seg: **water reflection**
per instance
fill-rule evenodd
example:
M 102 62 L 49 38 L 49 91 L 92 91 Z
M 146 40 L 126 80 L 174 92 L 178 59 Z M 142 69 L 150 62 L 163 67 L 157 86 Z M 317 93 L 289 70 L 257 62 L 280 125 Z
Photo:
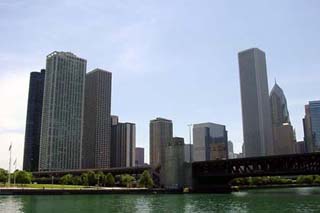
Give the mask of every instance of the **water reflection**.
M 22 210 L 23 205 L 20 198 L 19 200 L 19 197 L 13 196 L 0 196 L 0 211 L 3 212 L 7 212 L 12 213 L 10 212 L 16 213 L 25 212 L 23 211 Z
M 283 189 L 253 190 L 246 192 L 238 192 L 230 194 L 195 194 L 173 195 L 77 195 L 55 196 L 0 196 L 0 212 L 17 213 L 15 212 L 27 213 L 31 212 L 33 213 L 42 212 L 46 213 L 55 212 L 61 213 L 66 212 L 87 212 L 91 213 L 100 212 L 137 212 L 141 213 L 164 212 L 190 212 L 194 213 L 201 212 L 277 212 L 314 212 L 319 211 L 320 207 L 320 188 L 298 188 L 294 189 Z

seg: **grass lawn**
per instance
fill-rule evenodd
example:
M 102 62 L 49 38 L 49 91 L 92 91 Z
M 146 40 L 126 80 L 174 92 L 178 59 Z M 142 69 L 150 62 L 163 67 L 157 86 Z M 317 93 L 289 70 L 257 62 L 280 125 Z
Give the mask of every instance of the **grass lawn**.
M 12 184 L 11 186 L 22 188 L 27 188 L 44 189 L 42 188 L 51 189 L 77 189 L 86 188 L 86 186 L 78 185 L 69 185 L 49 184 L 18 184 L 14 185 Z M 2 184 L 0 185 L 3 187 L 8 185 Z

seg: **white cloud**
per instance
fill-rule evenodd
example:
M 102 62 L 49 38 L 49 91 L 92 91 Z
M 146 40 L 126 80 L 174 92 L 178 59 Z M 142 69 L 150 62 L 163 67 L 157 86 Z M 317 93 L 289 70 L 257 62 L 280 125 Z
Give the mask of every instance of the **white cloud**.
M 24 143 L 24 133 L 26 117 L 28 86 L 29 79 L 27 74 L 22 74 L 18 72 L 10 72 L 9 68 L 3 70 L 8 71 L 0 77 L 0 98 L 1 102 L 0 107 L 0 142 L 1 140 L 0 149 L 0 168 L 7 168 L 9 155 L 8 148 L 11 141 L 13 144 L 13 160 L 16 156 L 18 159 L 18 167 L 21 168 L 22 164 L 23 153 Z M 11 69 L 14 70 L 15 68 Z

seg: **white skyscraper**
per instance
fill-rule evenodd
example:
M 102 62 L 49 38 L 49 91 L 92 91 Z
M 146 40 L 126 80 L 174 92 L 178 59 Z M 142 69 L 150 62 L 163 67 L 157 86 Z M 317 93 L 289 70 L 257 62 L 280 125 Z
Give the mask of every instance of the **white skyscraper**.
M 53 171 L 69 169 L 77 169 L 81 168 L 81 154 L 82 132 L 83 107 L 84 103 L 85 74 L 86 72 L 86 60 L 80 58 L 69 52 L 53 52 L 47 56 L 45 83 L 43 103 L 42 122 L 40 144 L 39 171 Z

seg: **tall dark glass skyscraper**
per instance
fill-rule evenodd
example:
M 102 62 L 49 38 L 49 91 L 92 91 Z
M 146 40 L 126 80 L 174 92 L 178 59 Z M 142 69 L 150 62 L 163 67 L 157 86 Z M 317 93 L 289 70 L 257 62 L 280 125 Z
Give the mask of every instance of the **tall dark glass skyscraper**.
M 305 106 L 305 118 L 303 119 L 304 131 L 304 138 L 306 146 L 306 151 L 309 152 L 319 152 L 320 150 L 320 102 L 319 100 L 317 101 L 310 101 L 308 105 Z
M 41 72 L 31 72 L 30 77 L 29 86 L 28 103 L 26 123 L 25 136 L 24 156 L 23 165 L 23 170 L 30 171 L 37 171 L 39 162 L 39 151 L 41 128 L 41 121 L 43 101 L 43 97 L 45 74 L 44 68 Z

